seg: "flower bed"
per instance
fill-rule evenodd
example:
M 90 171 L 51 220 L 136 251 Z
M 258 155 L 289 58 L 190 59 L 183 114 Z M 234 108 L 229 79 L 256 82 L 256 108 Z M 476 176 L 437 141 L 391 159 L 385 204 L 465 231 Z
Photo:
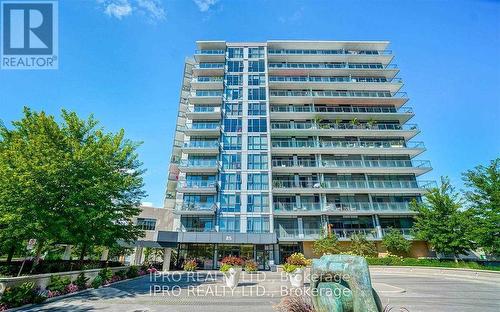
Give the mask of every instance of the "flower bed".
M 481 265 L 475 262 L 466 262 L 462 261 L 456 262 L 448 260 L 428 259 L 405 258 L 396 256 L 387 256 L 389 257 L 377 258 L 366 258 L 369 265 L 396 266 L 418 266 L 433 267 L 454 268 L 477 269 L 481 270 L 485 270 L 500 271 L 500 266 L 487 266 Z

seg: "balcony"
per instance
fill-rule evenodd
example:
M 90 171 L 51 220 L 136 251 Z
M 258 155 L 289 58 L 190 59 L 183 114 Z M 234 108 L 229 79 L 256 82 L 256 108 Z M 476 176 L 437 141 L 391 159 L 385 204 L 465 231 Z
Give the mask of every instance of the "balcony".
M 218 106 L 190 106 L 192 107 L 188 107 L 188 109 L 186 113 L 187 118 L 191 119 L 192 120 L 220 120 L 221 118 L 221 108 Z
M 411 240 L 414 238 L 412 229 L 410 228 L 398 228 L 400 229 L 395 229 L 397 230 L 407 239 Z M 382 229 L 382 231 L 383 236 L 384 236 L 389 233 L 392 229 L 390 228 L 386 228 Z
M 285 194 L 306 193 L 310 194 L 319 193 L 332 193 L 333 190 L 336 194 L 357 193 L 410 193 L 421 194 L 426 192 L 428 188 L 438 187 L 435 181 L 405 181 L 389 180 L 385 181 L 381 180 L 370 181 L 362 180 L 332 180 L 323 182 L 313 179 L 298 181 L 291 179 L 275 179 L 273 182 L 273 192 L 278 193 Z
M 194 77 L 191 82 L 191 86 L 193 89 L 200 90 L 222 90 L 223 88 L 223 77 L 221 76 L 200 76 L 198 77 Z
M 341 91 L 333 90 L 270 90 L 270 103 L 283 104 L 308 104 L 312 103 L 319 104 L 357 104 L 380 105 L 386 104 L 399 107 L 405 104 L 408 100 L 407 96 L 405 92 L 376 91 L 364 90 Z
M 321 229 L 305 229 L 301 234 L 298 228 L 280 228 L 276 231 L 278 236 L 279 241 L 300 241 L 315 240 L 321 237 Z M 348 241 L 355 234 L 363 235 L 369 240 L 377 240 L 382 238 L 378 236 L 376 229 L 369 228 L 367 229 L 336 229 L 332 231 L 337 237 L 338 240 L 343 241 Z
M 322 208 L 320 203 L 301 203 L 300 205 L 296 203 L 292 203 L 286 202 L 287 203 L 274 202 L 274 213 L 281 215 L 298 215 L 305 214 L 309 215 L 322 214 Z
M 379 62 L 385 64 L 391 63 L 393 56 L 391 50 L 347 50 L 343 49 L 331 50 L 322 50 L 312 49 L 308 50 L 304 49 L 268 49 L 268 60 L 275 62 L 280 61 L 299 62 L 303 61 L 326 62 L 339 62 L 346 61 L 369 62 Z
M 399 123 L 403 124 L 405 123 L 414 116 L 413 109 L 410 107 L 402 107 L 398 109 L 391 106 L 340 106 L 288 105 L 273 105 L 270 107 L 272 120 L 283 120 L 312 119 L 320 117 L 326 119 L 351 120 L 355 118 L 360 118 L 366 120 L 398 120 Z
M 189 98 L 189 103 L 192 104 L 203 104 L 220 105 L 222 102 L 222 91 L 220 90 L 196 90 L 196 92 L 192 93 L 191 94 Z
M 286 160 L 272 159 L 273 172 L 299 172 L 303 173 L 310 172 L 333 173 L 413 173 L 417 175 L 423 174 L 432 170 L 430 161 L 426 160 L 346 160 L 322 160 L 321 162 L 314 160 L 303 160 L 299 159 L 296 163 L 292 160 Z
M 381 239 L 381 237 L 378 237 L 377 231 L 374 229 L 337 229 L 333 230 L 333 231 L 336 236 L 337 236 L 338 240 L 350 240 L 350 239 L 354 234 L 361 235 L 365 236 L 367 239 L 372 240 Z
M 393 155 L 410 155 L 410 157 L 416 156 L 425 151 L 425 147 L 423 142 L 416 142 L 410 141 L 405 143 L 403 140 L 383 141 L 331 141 L 301 140 L 294 141 L 292 140 L 281 140 L 273 139 L 271 143 L 272 147 L 271 151 L 273 155 L 306 154 L 357 154 L 384 155 L 388 154 Z
M 219 137 L 220 133 L 220 124 L 218 123 L 195 123 L 187 125 L 186 126 L 184 130 L 185 135 L 194 136 Z
M 190 172 L 203 173 L 217 173 L 219 169 L 219 162 L 214 159 L 187 160 L 185 159 L 180 162 L 179 167 L 180 172 L 192 173 Z
M 394 93 L 399 91 L 403 87 L 403 82 L 401 78 L 386 79 L 385 77 L 364 77 L 342 76 L 269 76 L 269 85 L 271 89 L 311 89 L 334 90 L 368 90 L 372 91 L 381 90 L 385 90 Z
M 393 79 L 398 74 L 399 70 L 396 64 L 368 63 L 364 63 L 334 62 L 336 63 L 318 62 L 314 63 L 308 62 L 284 62 L 276 63 L 270 62 L 268 66 L 268 71 L 271 76 L 281 75 L 288 76 L 351 76 L 362 77 L 366 76 L 373 77 L 384 77 L 387 79 Z
M 409 203 L 405 202 L 385 202 L 381 203 L 359 202 L 328 202 L 324 204 L 318 203 L 300 203 L 302 204 L 286 202 L 286 203 L 275 202 L 273 205 L 275 215 L 331 215 L 339 214 L 342 215 L 348 214 L 356 215 L 380 213 L 388 213 L 393 214 L 395 213 L 410 214 L 414 213 L 410 209 Z
M 221 49 L 214 49 L 208 50 L 202 49 L 204 50 L 196 50 L 194 56 L 196 61 L 199 62 L 224 62 L 225 60 L 225 50 Z
M 403 125 L 397 124 L 378 123 L 374 124 L 364 123 L 325 123 L 303 122 L 271 122 L 271 134 L 276 136 L 280 135 L 287 136 L 294 135 L 323 136 L 340 137 L 351 136 L 374 137 L 387 136 L 404 137 L 407 141 L 417 135 L 420 131 L 416 124 L 407 124 Z
M 193 67 L 193 74 L 195 77 L 202 76 L 219 76 L 219 77 L 224 75 L 224 71 L 225 65 L 224 63 L 199 63 Z
M 189 142 L 185 142 L 182 146 L 182 152 L 188 154 L 196 154 L 213 155 L 217 155 L 219 152 L 219 142 L 217 141 L 191 141 Z
M 211 194 L 215 194 L 217 191 L 217 182 L 213 181 L 180 181 L 177 185 L 177 191 L 181 193 L 190 193 Z
M 193 215 L 213 215 L 217 209 L 217 205 L 213 203 L 185 203 L 187 202 L 180 204 L 176 205 L 174 213 L 178 214 Z

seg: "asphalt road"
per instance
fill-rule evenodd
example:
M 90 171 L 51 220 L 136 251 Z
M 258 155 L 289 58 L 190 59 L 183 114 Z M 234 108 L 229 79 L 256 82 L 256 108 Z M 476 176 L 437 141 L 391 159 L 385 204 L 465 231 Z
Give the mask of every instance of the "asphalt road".
M 280 301 L 281 296 L 289 292 L 288 283 L 277 273 L 262 273 L 255 275 L 243 274 L 243 280 L 234 292 L 224 287 L 220 276 L 206 272 L 199 275 L 188 277 L 175 274 L 155 279 L 148 276 L 133 280 L 55 300 L 23 311 L 72 311 L 76 312 L 93 311 L 140 312 L 195 312 L 255 311 L 260 312 L 273 311 L 272 306 Z M 500 274 L 450 270 L 397 268 L 379 268 L 373 267 L 371 271 L 373 285 L 381 297 L 383 304 L 395 308 L 391 311 L 404 311 L 401 307 L 411 312 L 424 311 L 454 312 L 459 311 L 500 311 Z

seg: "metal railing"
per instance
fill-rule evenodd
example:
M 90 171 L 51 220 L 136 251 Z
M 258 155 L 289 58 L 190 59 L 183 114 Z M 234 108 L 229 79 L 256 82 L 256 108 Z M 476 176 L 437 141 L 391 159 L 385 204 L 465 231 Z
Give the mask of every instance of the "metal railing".
M 223 77 L 209 76 L 201 76 L 193 78 L 192 82 L 204 83 L 207 82 L 207 83 L 212 82 L 223 82 Z
M 218 90 L 196 90 L 196 92 L 191 96 L 200 97 L 219 97 L 223 95 L 222 91 Z
M 385 66 L 380 63 L 348 63 L 344 62 L 332 63 L 271 63 L 267 66 L 271 69 L 325 69 L 392 69 L 397 68 L 397 64 L 389 64 Z
M 200 55 L 223 55 L 225 54 L 225 50 L 221 50 L 217 49 L 218 50 L 197 50 L 196 49 L 195 54 Z
M 294 82 L 301 83 L 305 82 L 322 83 L 354 82 L 363 83 L 402 83 L 402 79 L 400 78 L 371 77 L 363 77 L 341 76 L 330 76 L 332 77 L 324 76 L 269 76 L 269 82 Z
M 212 168 L 217 167 L 219 166 L 219 162 L 215 159 L 185 159 L 180 161 L 180 166 L 184 167 L 197 168 Z
M 418 130 L 418 126 L 415 124 L 405 124 L 403 125 L 397 124 L 375 123 L 377 124 L 361 123 L 357 124 L 349 123 L 325 123 L 303 122 L 296 122 L 292 123 L 286 122 L 271 122 L 271 129 L 316 129 L 327 130 L 331 129 L 340 130 L 407 130 Z
M 192 141 L 188 142 L 184 142 L 183 147 L 188 148 L 216 148 L 219 146 L 219 142 L 217 141 Z
M 413 113 L 413 109 L 410 107 L 402 107 L 398 109 L 394 107 L 382 106 L 354 106 L 350 107 L 338 106 L 309 106 L 287 105 L 271 105 L 271 112 L 315 112 L 338 113 L 402 113 L 409 114 Z
M 221 112 L 220 107 L 212 106 L 196 106 L 192 107 L 189 107 L 188 110 L 189 112 L 194 113 L 206 113 L 217 112 Z
M 314 91 L 306 90 L 269 90 L 270 96 L 289 97 L 360 97 L 383 98 L 406 98 L 407 96 L 406 92 L 396 92 L 392 93 L 389 91 L 367 91 L 363 90 L 357 91 L 346 91 L 324 90 L 312 90 Z
M 402 140 L 382 141 L 327 141 L 323 140 L 317 141 L 313 140 L 305 141 L 276 140 L 272 140 L 272 147 L 275 148 L 425 148 L 423 142 L 419 142 L 411 141 L 406 142 Z
M 319 203 L 301 203 L 300 205 L 296 203 L 283 203 L 275 202 L 274 205 L 274 211 L 279 212 L 306 212 L 321 211 L 321 204 Z
M 176 205 L 176 209 L 177 211 L 190 212 L 208 212 L 215 211 L 217 207 L 215 203 L 200 203 L 184 202 L 184 203 Z
M 216 181 L 180 181 L 178 184 L 178 188 L 212 188 L 216 187 L 217 183 Z
M 202 69 L 223 69 L 225 64 L 223 63 L 200 63 L 196 65 L 195 64 L 195 68 Z
M 376 55 L 389 55 L 393 54 L 391 50 L 356 50 L 334 49 L 327 49 L 323 50 L 315 49 L 269 49 L 267 54 L 274 55 Z
M 212 130 L 218 129 L 220 128 L 220 124 L 218 123 L 192 123 L 194 124 L 186 125 L 186 129 L 197 130 L 203 130 L 207 129 Z
M 304 188 L 327 189 L 367 189 L 365 188 L 374 189 L 411 189 L 432 188 L 437 187 L 436 181 L 415 181 L 379 180 L 373 180 L 369 181 L 363 180 L 329 180 L 322 182 L 318 180 L 296 181 L 292 179 L 275 179 L 272 183 L 273 187 L 277 189 L 288 188 Z

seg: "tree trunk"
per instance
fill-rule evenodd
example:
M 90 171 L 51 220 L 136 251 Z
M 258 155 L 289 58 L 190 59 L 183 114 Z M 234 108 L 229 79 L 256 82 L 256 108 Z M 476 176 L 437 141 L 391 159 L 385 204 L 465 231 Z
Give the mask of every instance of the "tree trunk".
M 36 252 L 31 269 L 30 270 L 30 274 L 32 273 L 34 269 L 38 264 L 39 263 L 42 250 L 44 244 L 40 240 L 40 243 L 39 241 L 36 248 Z
M 80 259 L 78 260 L 83 261 L 86 253 L 87 245 L 85 242 L 82 246 L 81 252 L 80 255 Z
M 7 265 L 10 265 L 12 261 L 16 248 L 16 246 L 14 243 L 10 248 L 8 252 L 7 261 Z
M 454 254 L 454 262 L 457 263 L 458 263 L 458 255 L 456 254 Z

